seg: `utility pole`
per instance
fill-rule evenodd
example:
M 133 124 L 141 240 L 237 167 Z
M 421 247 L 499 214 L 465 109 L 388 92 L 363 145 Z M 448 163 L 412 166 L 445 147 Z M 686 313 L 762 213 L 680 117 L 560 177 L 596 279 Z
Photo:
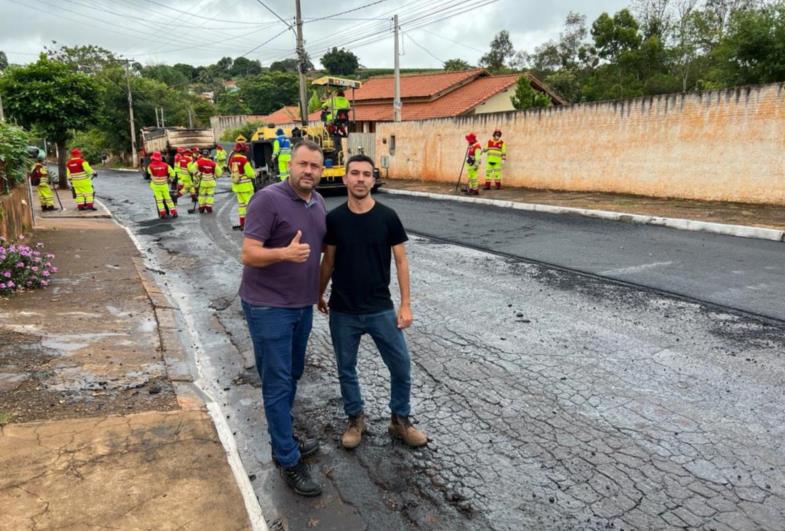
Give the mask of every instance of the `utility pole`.
M 129 116 L 131 139 L 132 163 L 135 169 L 139 164 L 136 144 L 135 121 L 134 122 L 133 105 L 132 94 L 130 82 L 129 67 L 129 61 L 126 61 L 126 73 L 127 91 L 129 111 Z
M 189 128 L 192 129 L 193 127 L 193 118 L 191 109 L 189 107 L 188 114 L 188 118 Z
M 161 127 L 165 127 L 164 111 L 164 107 L 160 107 L 160 111 Z
M 300 0 L 296 0 L 296 37 L 297 41 L 296 48 L 298 59 L 299 85 L 299 97 L 300 103 L 301 123 L 304 127 L 308 125 L 308 112 L 306 94 L 306 82 L 305 78 L 306 60 L 303 39 L 302 27 L 303 23 L 302 18 Z
M 398 14 L 397 14 L 393 16 L 394 26 L 394 96 L 394 100 L 393 104 L 394 108 L 394 122 L 400 122 L 401 120 L 402 102 L 400 96 L 400 67 L 399 32 Z
M 3 106 L 2 97 L 0 94 L 0 122 L 5 122 L 4 111 Z
M 158 111 L 158 107 L 156 105 L 154 108 L 156 123 L 156 127 L 160 127 L 160 123 Z

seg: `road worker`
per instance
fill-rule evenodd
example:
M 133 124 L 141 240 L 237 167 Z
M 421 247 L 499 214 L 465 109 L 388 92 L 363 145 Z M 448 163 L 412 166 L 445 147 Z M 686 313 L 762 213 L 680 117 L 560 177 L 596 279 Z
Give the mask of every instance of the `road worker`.
M 465 159 L 465 168 L 467 172 L 467 178 L 468 182 L 467 193 L 470 195 L 479 195 L 478 182 L 478 170 L 482 154 L 482 147 L 478 141 L 475 133 L 468 133 L 465 137 L 468 144 Z
M 501 138 L 502 134 L 501 130 L 497 129 L 493 132 L 493 137 L 487 141 L 487 147 L 483 150 L 486 154 L 486 164 L 484 190 L 490 190 L 493 181 L 497 190 L 501 188 L 501 174 L 503 165 L 506 160 L 506 144 Z
M 229 160 L 229 166 L 232 184 L 232 190 L 236 195 L 238 206 L 239 224 L 238 228 L 243 231 L 245 224 L 246 210 L 249 202 L 254 193 L 254 188 L 253 181 L 255 174 L 253 169 L 248 159 L 245 155 L 245 145 L 240 143 L 235 145 L 233 154 Z
M 73 148 L 71 151 L 71 156 L 66 165 L 67 178 L 72 187 L 74 192 L 74 196 L 78 210 L 97 210 L 94 206 L 94 191 L 92 180 L 95 173 L 87 161 L 83 159 L 79 148 Z
M 178 197 L 188 194 L 193 202 L 197 202 L 197 189 L 198 183 L 194 182 L 193 174 L 195 173 L 194 160 L 184 148 L 178 148 L 178 154 L 175 158 L 175 169 L 178 181 Z
M 162 160 L 162 156 L 159 151 L 155 151 L 152 155 L 147 170 L 151 180 L 150 187 L 153 191 L 159 216 L 162 220 L 167 217 L 167 212 L 175 219 L 178 215 L 174 203 L 170 195 L 169 184 L 170 180 L 174 180 L 176 176 L 175 170 L 167 163 Z
M 221 166 L 223 168 L 227 167 L 228 154 L 220 144 L 216 144 L 214 159 L 217 165 Z
M 31 185 L 36 187 L 38 193 L 42 211 L 55 210 L 53 192 L 50 185 L 50 180 L 48 170 L 44 163 L 45 157 L 43 150 L 38 152 L 37 159 L 30 172 Z
M 196 175 L 198 179 L 198 203 L 199 213 L 212 213 L 213 210 L 214 196 L 216 184 L 216 178 L 222 175 L 223 169 L 207 156 L 203 154 L 192 164 L 196 171 Z
M 289 174 L 289 162 L 291 159 L 291 141 L 284 133 L 283 129 L 279 128 L 276 132 L 276 139 L 273 144 L 273 157 L 277 162 L 278 172 L 280 180 L 282 181 L 287 179 Z

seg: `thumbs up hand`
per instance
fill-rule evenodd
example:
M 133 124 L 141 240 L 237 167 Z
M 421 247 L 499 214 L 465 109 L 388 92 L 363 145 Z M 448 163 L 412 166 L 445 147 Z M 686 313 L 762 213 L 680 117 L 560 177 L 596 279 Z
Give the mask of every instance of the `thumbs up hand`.
M 288 246 L 284 248 L 284 261 L 287 261 L 297 263 L 301 263 L 306 262 L 310 254 L 310 245 L 306 243 L 301 243 L 302 232 L 299 229 Z

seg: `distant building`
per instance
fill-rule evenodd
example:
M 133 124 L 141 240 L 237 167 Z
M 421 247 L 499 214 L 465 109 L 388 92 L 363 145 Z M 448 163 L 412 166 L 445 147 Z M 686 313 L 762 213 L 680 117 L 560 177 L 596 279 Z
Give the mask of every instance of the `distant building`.
M 472 115 L 515 110 L 512 101 L 517 81 L 522 75 L 528 77 L 534 89 L 548 95 L 553 105 L 567 105 L 565 100 L 530 73 L 492 75 L 483 68 L 464 71 L 402 75 L 400 80 L 402 107 L 402 120 L 407 121 Z M 357 124 L 357 131 L 375 132 L 375 123 L 393 121 L 393 107 L 394 79 L 392 75 L 369 78 L 354 94 L 347 92 L 346 96 L 353 99 L 353 119 Z

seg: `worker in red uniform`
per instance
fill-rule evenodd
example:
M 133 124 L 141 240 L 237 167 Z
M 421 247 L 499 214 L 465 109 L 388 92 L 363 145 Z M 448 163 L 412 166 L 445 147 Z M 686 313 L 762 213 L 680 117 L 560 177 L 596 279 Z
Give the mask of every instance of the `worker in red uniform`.
M 245 145 L 241 143 L 237 143 L 234 147 L 234 152 L 230 158 L 228 164 L 232 182 L 232 191 L 235 192 L 238 204 L 239 226 L 240 231 L 244 229 L 247 206 L 254 192 L 253 180 L 255 175 L 254 171 L 248 159 L 245 154 Z
M 501 138 L 502 134 L 501 130 L 497 129 L 493 132 L 493 137 L 487 141 L 487 147 L 483 150 L 486 154 L 486 164 L 484 190 L 491 190 L 491 184 L 495 183 L 496 190 L 501 189 L 501 177 L 502 167 L 506 159 L 506 144 Z
M 97 210 L 94 206 L 94 190 L 92 180 L 95 173 L 87 161 L 82 158 L 80 149 L 74 147 L 71 151 L 71 158 L 67 161 L 66 166 L 67 178 L 73 189 L 78 210 Z
M 468 144 L 465 156 L 465 167 L 467 171 L 467 178 L 468 182 L 467 193 L 470 195 L 479 195 L 478 178 L 478 170 L 482 154 L 482 147 L 478 141 L 475 133 L 468 133 L 465 137 Z
M 193 164 L 195 161 L 186 150 L 182 148 L 178 148 L 178 153 L 175 158 L 175 169 L 178 180 L 178 197 L 181 197 L 185 194 L 189 194 L 194 203 L 197 199 L 197 186 L 193 179 L 194 168 Z
M 169 164 L 163 161 L 160 152 L 156 151 L 151 155 L 151 159 L 147 169 L 149 175 L 151 179 L 150 187 L 153 191 L 159 215 L 162 219 L 167 217 L 167 211 L 175 219 L 178 215 L 170 194 L 169 187 L 169 181 L 175 178 L 175 171 Z
M 213 209 L 215 186 L 216 188 L 216 179 L 222 175 L 223 169 L 206 155 L 201 155 L 196 161 L 195 165 L 197 177 L 199 181 L 198 194 L 198 207 L 200 213 L 212 213 Z

